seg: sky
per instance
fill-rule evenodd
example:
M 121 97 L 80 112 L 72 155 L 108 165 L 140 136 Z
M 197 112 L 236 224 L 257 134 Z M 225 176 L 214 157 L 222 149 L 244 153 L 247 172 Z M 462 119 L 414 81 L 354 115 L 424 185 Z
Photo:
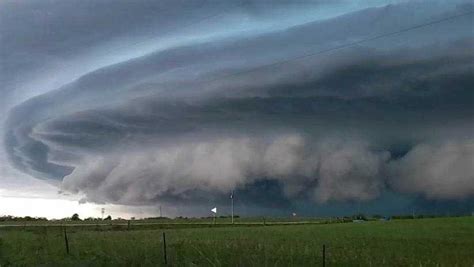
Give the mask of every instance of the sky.
M 103 206 L 114 217 L 157 216 L 160 205 L 168 216 L 207 216 L 215 205 L 223 215 L 230 213 L 229 194 L 234 191 L 237 215 L 249 216 L 265 215 L 286 216 L 295 212 L 302 216 L 349 215 L 359 211 L 372 214 L 433 213 L 470 213 L 474 208 L 474 20 L 474 5 L 468 0 L 366 1 L 265 1 L 261 0 L 213 1 L 206 0 L 180 1 L 35 0 L 15 1 L 3 0 L 0 5 L 0 132 L 3 141 L 0 146 L 0 215 L 37 216 L 60 218 L 79 213 L 81 217 L 99 216 Z

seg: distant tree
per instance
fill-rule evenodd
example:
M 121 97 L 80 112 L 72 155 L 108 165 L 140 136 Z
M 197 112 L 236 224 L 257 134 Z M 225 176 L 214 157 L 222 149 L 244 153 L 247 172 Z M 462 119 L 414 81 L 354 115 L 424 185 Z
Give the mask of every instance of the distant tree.
M 47 219 L 43 217 L 33 217 L 29 216 L 21 217 L 17 217 L 9 215 L 5 215 L 0 217 L 0 221 L 47 221 Z
M 380 219 L 384 217 L 383 216 L 378 214 L 374 214 L 373 216 L 372 214 L 372 218 L 376 219 Z
M 72 215 L 71 220 L 76 221 L 77 221 L 81 220 L 78 214 L 76 213 Z
M 112 218 L 109 214 L 106 218 L 103 219 L 105 220 L 112 220 Z
M 98 221 L 103 220 L 101 218 L 93 217 L 89 217 L 82 220 L 87 221 Z

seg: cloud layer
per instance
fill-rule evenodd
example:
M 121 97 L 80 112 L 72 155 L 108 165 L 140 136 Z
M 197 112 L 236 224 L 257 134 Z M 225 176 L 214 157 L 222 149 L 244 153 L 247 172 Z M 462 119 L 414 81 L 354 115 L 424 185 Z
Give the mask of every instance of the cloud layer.
M 404 157 L 391 165 L 393 187 L 397 190 L 410 193 L 421 193 L 431 199 L 461 199 L 472 195 L 474 191 L 474 164 L 474 141 L 470 139 L 468 140 L 452 140 L 439 144 L 421 144 L 415 147 Z
M 226 2 L 212 8 L 204 2 L 202 16 L 229 9 L 218 20 L 232 22 L 236 17 L 250 20 L 245 27 L 233 26 L 226 30 L 204 22 L 192 34 L 186 31 L 170 39 L 166 24 L 157 36 L 163 36 L 166 46 L 143 49 L 141 53 L 107 63 L 58 88 L 52 88 L 9 109 L 5 127 L 5 148 L 12 166 L 37 178 L 61 181 L 64 190 L 85 193 L 88 201 L 140 205 L 166 201 L 173 203 L 195 203 L 227 194 L 232 190 L 251 191 L 253 186 L 270 181 L 281 188 L 281 198 L 286 200 L 305 199 L 319 203 L 373 200 L 387 192 L 420 195 L 429 199 L 466 199 L 474 197 L 473 96 L 474 41 L 472 29 L 473 15 L 468 15 L 439 24 L 376 40 L 345 49 L 307 57 L 300 56 L 462 13 L 473 9 L 468 1 L 438 2 L 420 1 L 381 6 L 353 6 L 345 2 L 309 2 L 299 5 L 282 4 L 270 9 L 264 2 L 249 1 L 249 9 L 234 9 Z M 132 39 L 143 35 L 148 26 L 166 22 L 178 28 L 194 21 L 172 5 L 170 9 L 174 19 L 158 19 L 151 13 L 135 24 L 118 26 L 111 34 Z M 96 28 L 86 46 L 73 37 L 65 37 L 76 52 L 100 51 L 101 33 L 113 26 L 106 24 Z M 274 15 L 288 7 L 291 14 L 303 13 L 315 6 L 327 11 L 327 15 L 311 21 L 289 16 L 282 22 L 274 22 Z M 72 34 L 63 29 L 80 27 L 68 20 L 58 36 Z M 51 48 L 57 53 L 67 55 L 65 47 Z M 6 64 L 7 70 L 16 73 L 15 64 Z M 114 9 L 124 9 L 128 2 L 114 5 Z M 16 83 L 14 79 L 6 80 L 7 87 Z M 52 29 L 60 26 L 48 19 Z M 411 10 L 424 10 L 414 17 Z M 38 46 L 23 49 L 33 52 Z M 120 31 L 133 31 L 128 36 Z M 161 10 L 153 5 L 149 10 Z M 262 196 L 269 193 L 259 189 Z
M 304 193 L 320 203 L 328 201 L 369 200 L 378 196 L 383 188 L 383 182 L 379 179 L 383 166 L 389 155 L 385 152 L 374 152 L 369 150 L 365 143 L 344 143 L 339 140 L 329 140 L 313 145 L 299 135 L 276 136 L 272 141 L 255 138 L 237 138 L 215 139 L 205 142 L 185 142 L 155 150 L 145 149 L 120 155 L 108 155 L 97 158 L 92 158 L 78 166 L 76 171 L 65 177 L 63 184 L 65 189 L 78 192 L 82 190 L 93 193 L 89 196 L 96 201 L 106 201 L 110 199 L 116 202 L 142 204 L 162 199 L 187 199 L 195 197 L 206 192 L 212 192 L 216 194 L 224 194 L 268 178 L 274 179 L 282 184 L 285 195 L 290 198 Z

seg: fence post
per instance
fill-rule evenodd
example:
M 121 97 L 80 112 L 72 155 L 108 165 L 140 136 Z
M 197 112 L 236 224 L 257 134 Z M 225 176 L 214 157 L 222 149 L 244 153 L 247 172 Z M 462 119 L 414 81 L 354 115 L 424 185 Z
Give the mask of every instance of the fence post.
M 66 230 L 66 229 L 67 228 L 63 227 L 64 233 L 65 246 L 67 254 L 71 253 L 70 252 L 67 233 Z
M 163 246 L 164 260 L 164 264 L 167 265 L 167 256 L 166 243 L 166 239 L 165 232 L 162 233 L 163 239 Z
M 327 245 L 323 244 L 322 257 L 322 266 L 324 267 L 327 265 L 325 264 L 326 258 L 326 246 Z

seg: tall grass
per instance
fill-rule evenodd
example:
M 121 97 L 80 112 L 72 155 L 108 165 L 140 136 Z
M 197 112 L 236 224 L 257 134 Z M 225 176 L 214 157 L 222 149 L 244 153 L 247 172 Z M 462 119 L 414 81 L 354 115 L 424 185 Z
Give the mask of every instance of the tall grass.
M 238 227 L 213 227 L 182 229 L 143 229 L 136 227 L 129 231 L 122 228 L 115 229 L 68 227 L 71 252 L 68 256 L 65 251 L 63 231 L 58 227 L 41 227 L 6 229 L 0 229 L 0 266 L 36 266 L 40 265 L 53 266 L 158 266 L 163 264 L 162 237 L 161 233 L 165 230 L 167 239 L 168 262 L 173 266 L 320 266 L 322 261 L 322 245 L 327 244 L 327 266 L 474 266 L 474 217 L 463 218 L 444 218 L 401 221 L 334 224 Z

